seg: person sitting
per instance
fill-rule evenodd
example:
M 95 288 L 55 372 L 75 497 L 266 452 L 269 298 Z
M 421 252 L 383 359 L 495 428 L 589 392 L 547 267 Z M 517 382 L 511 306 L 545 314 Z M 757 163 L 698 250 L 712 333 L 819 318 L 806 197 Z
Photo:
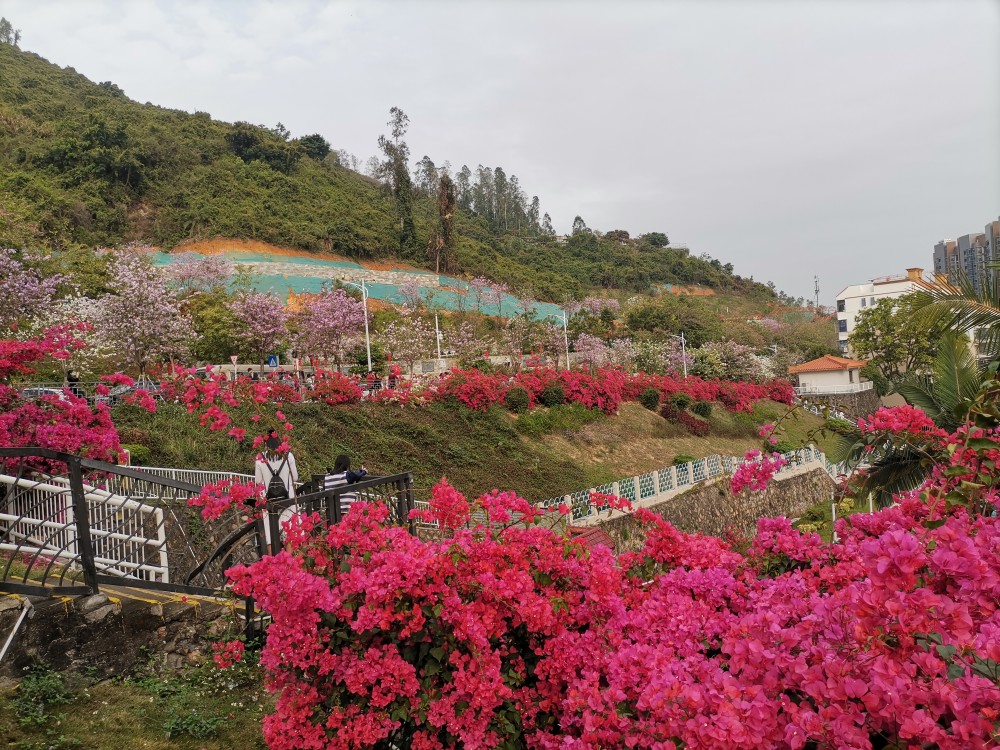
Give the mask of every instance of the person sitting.
M 350 457 L 344 454 L 339 454 L 336 459 L 333 468 L 329 469 L 324 479 L 323 490 L 330 490 L 356 483 L 368 474 L 367 470 L 362 466 L 358 471 L 351 471 L 350 466 Z M 341 519 L 348 511 L 351 504 L 357 500 L 357 494 L 352 492 L 344 492 L 339 497 Z

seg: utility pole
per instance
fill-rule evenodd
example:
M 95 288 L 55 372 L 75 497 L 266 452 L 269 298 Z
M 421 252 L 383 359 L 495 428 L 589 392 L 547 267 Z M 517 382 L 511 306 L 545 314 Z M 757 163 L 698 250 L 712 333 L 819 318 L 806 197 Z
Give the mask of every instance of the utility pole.
M 820 304 L 820 294 L 819 279 L 818 275 L 814 275 L 815 306 L 818 311 Z

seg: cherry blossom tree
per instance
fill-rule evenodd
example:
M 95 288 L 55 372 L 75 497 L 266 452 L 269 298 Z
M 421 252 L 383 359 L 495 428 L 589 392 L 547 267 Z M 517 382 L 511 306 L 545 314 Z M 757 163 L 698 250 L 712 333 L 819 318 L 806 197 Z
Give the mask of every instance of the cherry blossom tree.
M 141 252 L 129 250 L 115 252 L 109 265 L 111 292 L 99 298 L 99 315 L 95 322 L 96 334 L 125 364 L 143 375 L 150 364 L 186 355 L 189 345 L 197 336 L 190 318 L 182 309 L 176 293 L 170 289 L 163 274 L 157 270 Z
M 405 364 L 413 376 L 415 363 L 425 357 L 430 356 L 433 351 L 434 331 L 423 319 L 416 316 L 403 316 L 400 320 L 390 322 L 387 326 L 381 337 L 384 348 L 393 361 Z
M 322 292 L 307 303 L 295 317 L 294 322 L 297 332 L 295 342 L 297 348 L 306 353 L 335 360 L 339 368 L 346 353 L 353 343 L 364 324 L 365 312 L 363 303 L 350 296 L 342 289 L 329 289 Z
M 224 285 L 233 272 L 233 265 L 222 256 L 205 256 L 192 252 L 185 252 L 173 256 L 173 262 L 164 268 L 164 275 L 180 293 L 203 291 Z
M 229 306 L 236 322 L 236 329 L 233 333 L 233 338 L 241 352 L 263 367 L 264 360 L 270 354 L 276 352 L 288 335 L 287 325 L 289 317 L 287 309 L 278 297 L 270 293 L 246 292 L 237 296 Z
M 574 343 L 574 350 L 577 355 L 577 361 L 582 364 L 586 364 L 592 367 L 598 367 L 602 366 L 607 362 L 608 352 L 608 348 L 604 341 L 599 337 L 586 333 L 581 333 L 576 339 Z
M 61 285 L 66 282 L 65 276 L 57 275 L 46 275 L 36 266 L 39 258 L 26 254 L 22 255 L 12 249 L 0 249 L 0 321 L 0 331 L 13 329 L 20 323 L 29 322 L 47 309 Z
M 56 359 L 63 372 L 63 381 L 68 385 L 70 373 L 89 375 L 103 371 L 103 366 L 114 354 L 112 346 L 105 336 L 101 323 L 102 309 L 99 301 L 77 293 L 54 301 L 38 319 L 35 327 L 45 335 L 55 336 L 60 332 L 70 334 L 78 342 L 77 346 L 65 348 L 65 355 Z

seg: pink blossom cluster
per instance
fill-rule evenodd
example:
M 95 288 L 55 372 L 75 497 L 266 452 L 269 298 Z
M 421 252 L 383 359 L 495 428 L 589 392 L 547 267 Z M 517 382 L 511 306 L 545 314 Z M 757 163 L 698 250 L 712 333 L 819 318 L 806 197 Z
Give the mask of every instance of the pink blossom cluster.
M 882 433 L 886 432 L 896 434 L 906 433 L 926 437 L 934 437 L 943 438 L 947 436 L 947 432 L 938 428 L 930 418 L 919 408 L 909 405 L 905 405 L 891 408 L 882 407 L 866 419 L 859 419 L 857 425 L 864 434 Z
M 236 479 L 226 479 L 205 485 L 199 495 L 188 500 L 189 506 L 201 509 L 201 515 L 206 520 L 215 520 L 232 508 L 241 511 L 252 511 L 263 505 L 264 487 L 251 481 L 242 482 Z
M 735 495 L 746 489 L 756 492 L 764 491 L 774 476 L 783 466 L 787 464 L 787 460 L 779 453 L 775 452 L 765 455 L 756 449 L 745 453 L 744 461 L 735 471 L 731 481 L 731 490 Z
M 35 363 L 83 345 L 80 341 L 62 331 L 49 331 L 41 338 L 26 340 L 0 339 L 0 447 L 40 447 L 110 462 L 117 461 L 120 449 L 119 438 L 106 405 L 100 403 L 92 409 L 86 401 L 65 389 L 61 397 L 50 396 L 29 400 L 20 399 L 17 389 L 8 384 L 12 375 L 31 374 Z M 55 468 L 42 459 L 34 464 L 40 469 Z
M 455 524 L 454 533 L 442 541 L 424 541 L 386 523 L 388 512 L 382 505 L 355 504 L 343 523 L 318 534 L 314 523 L 292 523 L 285 552 L 231 572 L 236 593 L 253 597 L 273 619 L 261 660 L 277 698 L 275 713 L 264 720 L 264 736 L 272 749 L 401 746 L 424 748 L 523 746 L 541 748 L 676 747 L 753 749 L 925 747 L 955 750 L 995 748 L 1000 697 L 1000 519 L 909 497 L 887 511 L 839 521 L 840 545 L 825 544 L 815 534 L 799 534 L 785 519 L 761 520 L 757 537 L 744 555 L 717 538 L 682 533 L 646 509 L 634 514 L 647 533 L 642 550 L 617 556 L 606 547 L 589 548 L 530 521 L 502 527 L 475 524 L 477 507 L 515 505 L 516 494 L 495 492 L 470 503 L 448 484 L 440 484 L 431 499 L 440 521 Z

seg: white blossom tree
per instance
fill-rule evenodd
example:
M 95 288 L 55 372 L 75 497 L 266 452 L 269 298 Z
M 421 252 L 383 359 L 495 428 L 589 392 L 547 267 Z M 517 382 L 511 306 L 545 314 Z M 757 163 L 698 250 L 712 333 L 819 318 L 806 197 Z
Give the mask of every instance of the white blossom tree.
M 126 366 L 133 368 L 142 376 L 150 365 L 156 362 L 184 356 L 197 335 L 190 318 L 182 309 L 176 293 L 168 287 L 166 278 L 156 269 L 142 253 L 134 251 L 117 251 L 109 264 L 111 292 L 99 298 L 99 314 L 96 322 L 97 334 Z

